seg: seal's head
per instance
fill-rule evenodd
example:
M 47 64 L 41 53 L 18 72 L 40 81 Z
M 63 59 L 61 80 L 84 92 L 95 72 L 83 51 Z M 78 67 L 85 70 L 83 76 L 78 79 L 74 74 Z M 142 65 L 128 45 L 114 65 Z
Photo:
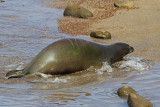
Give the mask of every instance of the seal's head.
M 122 60 L 124 56 L 134 51 L 134 48 L 131 46 L 125 43 L 117 43 L 113 44 L 114 46 L 113 50 L 114 52 L 114 53 L 111 59 L 111 63 L 116 63 L 114 62 L 121 61 Z

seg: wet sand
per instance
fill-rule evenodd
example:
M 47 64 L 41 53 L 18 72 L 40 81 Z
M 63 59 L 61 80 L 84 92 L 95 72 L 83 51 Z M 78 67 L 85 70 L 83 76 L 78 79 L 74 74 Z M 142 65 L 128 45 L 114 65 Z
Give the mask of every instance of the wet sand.
M 113 5 L 113 0 L 96 0 L 93 2 L 89 0 L 77 0 L 75 3 L 75 0 L 55 0 L 54 3 L 53 7 L 58 8 L 64 8 L 68 5 L 70 5 L 74 4 L 82 6 L 88 9 L 93 12 L 94 16 L 95 17 L 87 19 L 83 19 L 68 17 L 63 17 L 59 19 L 59 27 L 60 31 L 69 34 L 76 36 L 77 35 L 89 35 L 90 31 L 101 30 L 105 30 L 109 31 L 112 35 L 112 39 L 110 40 L 102 40 L 102 42 L 111 43 L 120 42 L 124 42 L 128 43 L 134 47 L 136 51 L 131 55 L 141 57 L 151 60 L 154 62 L 160 62 L 160 35 L 160 5 L 160 1 L 154 0 L 134 0 L 135 9 L 123 9 L 115 8 Z

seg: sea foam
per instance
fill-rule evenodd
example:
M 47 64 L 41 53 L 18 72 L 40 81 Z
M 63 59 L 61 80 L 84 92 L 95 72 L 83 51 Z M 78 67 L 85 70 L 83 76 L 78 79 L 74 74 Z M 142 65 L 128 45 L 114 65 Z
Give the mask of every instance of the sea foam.
M 121 63 L 120 68 L 128 68 L 128 71 L 130 69 L 134 69 L 138 71 L 143 71 L 151 69 L 152 65 L 153 65 L 151 61 L 149 60 L 144 59 L 142 58 L 131 56 L 126 56 L 125 58 L 129 59 L 125 61 L 122 61 L 122 65 Z

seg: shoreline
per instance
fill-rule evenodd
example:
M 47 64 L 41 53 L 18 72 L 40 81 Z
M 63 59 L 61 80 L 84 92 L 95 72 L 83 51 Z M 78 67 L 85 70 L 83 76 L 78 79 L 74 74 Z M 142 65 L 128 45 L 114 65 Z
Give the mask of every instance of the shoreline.
M 59 0 L 54 0 L 54 4 L 53 7 L 56 8 L 63 8 L 63 10 L 66 6 L 75 4 L 86 8 L 93 12 L 94 16 L 95 17 L 87 19 L 83 19 L 68 17 L 63 17 L 59 19 L 58 18 L 59 27 L 60 31 L 64 33 L 71 34 L 72 36 L 81 35 L 89 35 L 91 31 L 98 31 L 96 30 L 108 31 L 110 32 L 112 36 L 112 40 L 102 40 L 103 42 L 110 43 L 121 42 L 125 42 L 129 44 L 135 48 L 135 50 L 131 55 L 151 60 L 154 62 L 160 62 L 160 48 L 159 50 L 160 44 L 160 21 L 159 17 L 160 13 L 160 2 L 156 0 L 151 1 L 149 0 L 134 0 L 135 7 L 138 7 L 135 9 L 120 9 L 113 6 L 113 0 L 103 1 L 105 0 L 95 0 L 94 2 L 90 2 L 85 0 L 77 0 L 76 2 L 73 0 L 65 0 L 67 1 Z

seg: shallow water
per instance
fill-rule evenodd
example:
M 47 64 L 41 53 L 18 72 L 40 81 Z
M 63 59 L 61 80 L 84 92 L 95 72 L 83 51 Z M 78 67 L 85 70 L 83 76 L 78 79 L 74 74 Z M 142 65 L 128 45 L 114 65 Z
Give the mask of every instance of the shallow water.
M 120 107 L 127 107 L 126 100 L 119 97 L 115 94 L 118 88 L 122 86 L 127 85 L 133 87 L 138 93 L 140 95 L 148 99 L 153 103 L 155 107 L 160 107 L 160 84 L 159 86 L 160 80 L 160 73 L 159 71 L 160 67 L 160 63 L 152 64 L 152 62 L 147 60 L 131 56 L 127 56 L 125 61 L 123 61 L 118 64 L 118 70 L 109 68 L 105 62 L 101 68 L 97 68 L 91 67 L 84 71 L 79 72 L 68 75 L 60 76 L 51 76 L 40 74 L 42 76 L 32 76 L 19 79 L 13 79 L 7 80 L 4 75 L 8 71 L 14 69 L 19 69 L 23 68 L 26 64 L 30 62 L 34 56 L 38 53 L 45 47 L 57 39 L 71 37 L 71 36 L 66 34 L 60 33 L 58 29 L 57 18 L 62 17 L 63 15 L 63 10 L 59 9 L 49 8 L 52 3 L 52 0 L 7 0 L 3 3 L 0 3 L 0 102 L 0 106 L 21 106 L 19 107 L 28 106 L 26 107 L 32 106 L 36 107 L 43 106 L 67 106 L 72 107 L 79 106 L 89 107 L 91 106 L 95 107 L 99 106 Z M 78 36 L 78 38 L 82 38 L 89 39 L 88 37 L 82 36 Z

